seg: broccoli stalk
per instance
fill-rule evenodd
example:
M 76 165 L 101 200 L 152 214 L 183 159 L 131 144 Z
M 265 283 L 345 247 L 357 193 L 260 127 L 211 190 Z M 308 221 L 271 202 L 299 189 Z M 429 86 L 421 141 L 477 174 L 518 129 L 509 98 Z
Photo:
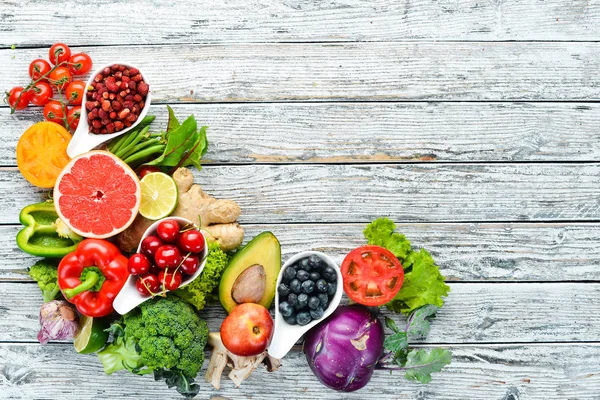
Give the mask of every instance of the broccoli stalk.
M 32 279 L 36 281 L 42 292 L 44 303 L 57 299 L 60 295 L 60 289 L 57 282 L 57 273 L 58 261 L 51 259 L 44 259 L 37 262 L 29 268 L 29 274 Z

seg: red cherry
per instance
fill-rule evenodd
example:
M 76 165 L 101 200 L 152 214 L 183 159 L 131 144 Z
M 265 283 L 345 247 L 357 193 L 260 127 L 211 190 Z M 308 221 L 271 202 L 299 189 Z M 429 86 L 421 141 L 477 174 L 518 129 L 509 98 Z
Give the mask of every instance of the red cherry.
M 192 229 L 184 232 L 181 234 L 178 240 L 178 244 L 179 248 L 186 252 L 190 252 L 197 253 L 201 252 L 204 248 L 205 244 L 204 237 L 200 231 L 196 229 Z
M 182 257 L 179 250 L 176 246 L 172 245 L 163 245 L 156 251 L 155 258 L 155 262 L 156 266 L 162 269 L 168 268 L 175 269 L 182 262 Z
M 135 275 L 142 275 L 146 274 L 150 271 L 151 265 L 150 261 L 148 259 L 144 254 L 140 253 L 135 253 L 129 258 L 128 263 L 128 270 L 130 274 Z
M 160 239 L 167 243 L 175 243 L 179 237 L 179 233 L 180 227 L 178 222 L 172 219 L 168 219 L 159 223 L 156 233 Z
M 136 280 L 136 288 L 142 296 L 149 296 L 158 293 L 160 289 L 160 283 L 159 279 L 156 275 L 148 274 L 147 275 L 141 276 Z
M 152 235 L 147 237 L 142 241 L 141 246 L 141 252 L 151 259 L 155 256 L 157 249 L 165 244 L 156 236 Z
M 170 272 L 167 270 L 161 271 L 158 277 L 159 282 L 168 290 L 172 291 L 178 289 L 181 284 L 183 278 L 181 272 L 178 271 L 174 272 Z
M 181 265 L 180 270 L 185 274 L 189 275 L 193 275 L 198 269 L 200 264 L 199 260 L 197 256 L 193 254 L 191 254 L 186 258 L 184 259 Z

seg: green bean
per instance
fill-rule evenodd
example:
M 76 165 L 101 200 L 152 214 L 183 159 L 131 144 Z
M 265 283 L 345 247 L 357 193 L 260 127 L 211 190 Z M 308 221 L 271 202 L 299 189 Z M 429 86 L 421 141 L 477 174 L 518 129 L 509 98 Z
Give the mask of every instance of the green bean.
M 116 154 L 127 137 L 127 133 L 118 137 L 118 138 L 111 141 L 108 146 L 108 150 L 114 154 Z
M 122 155 L 123 160 L 124 159 L 146 148 L 156 144 L 160 144 L 160 140 L 156 139 L 152 139 L 148 140 L 144 140 L 135 145 L 135 146 L 128 151 L 123 154 Z
M 126 146 L 122 146 L 117 156 L 122 159 L 126 157 L 123 156 L 130 150 L 138 143 L 142 140 L 149 129 L 149 126 L 145 126 L 141 131 L 136 131 L 136 136 L 135 134 L 133 138 Z
M 122 161 L 132 166 L 137 162 L 139 162 L 154 154 L 158 153 L 162 153 L 166 145 L 161 144 L 155 145 L 138 152 L 131 155 Z

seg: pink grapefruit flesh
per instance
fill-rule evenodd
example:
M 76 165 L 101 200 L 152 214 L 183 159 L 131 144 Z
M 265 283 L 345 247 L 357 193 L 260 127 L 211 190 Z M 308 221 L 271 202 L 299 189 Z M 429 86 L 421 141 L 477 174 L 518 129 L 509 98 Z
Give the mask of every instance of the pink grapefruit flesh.
M 54 199 L 58 215 L 73 231 L 82 236 L 90 238 L 105 238 L 115 235 L 128 227 L 133 221 L 137 215 L 141 200 L 141 190 L 139 181 L 135 173 L 122 161 L 111 153 L 103 151 L 92 151 L 76 157 L 69 162 L 58 177 L 54 190 Z

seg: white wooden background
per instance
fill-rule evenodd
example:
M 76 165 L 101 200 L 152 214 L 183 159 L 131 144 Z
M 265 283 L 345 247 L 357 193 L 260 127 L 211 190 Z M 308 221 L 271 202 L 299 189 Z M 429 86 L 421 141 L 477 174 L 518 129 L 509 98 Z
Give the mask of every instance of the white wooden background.
M 227 379 L 219 393 L 205 383 L 199 398 L 406 399 L 600 399 L 600 106 L 600 2 L 595 0 L 282 0 L 178 0 L 32 1 L 0 0 L 0 90 L 26 82 L 27 65 L 57 40 L 89 53 L 98 65 L 122 58 L 143 67 L 153 87 L 158 124 L 166 123 L 165 103 L 174 104 L 177 115 L 192 114 L 210 126 L 208 164 L 196 177 L 209 193 L 239 201 L 249 237 L 268 228 L 280 238 L 284 258 L 304 249 L 319 249 L 341 260 L 346 252 L 363 243 L 361 232 L 366 223 L 381 214 L 394 219 L 415 244 L 430 248 L 453 290 L 423 346 L 445 346 L 454 352 L 454 362 L 428 385 L 410 384 L 397 376 L 379 371 L 364 390 L 344 395 L 320 386 L 300 352 L 291 353 L 277 373 L 257 372 L 237 390 Z M 46 196 L 23 180 L 15 166 L 14 147 L 22 131 L 41 116 L 38 108 L 12 115 L 4 104 L 0 116 L 0 398 L 34 399 L 177 398 L 163 383 L 125 373 L 106 377 L 95 355 L 78 355 L 68 341 L 41 346 L 36 341 L 41 294 L 25 272 L 35 259 L 20 252 L 14 243 L 20 208 Z M 201 313 L 216 330 L 224 313 L 217 306 Z

